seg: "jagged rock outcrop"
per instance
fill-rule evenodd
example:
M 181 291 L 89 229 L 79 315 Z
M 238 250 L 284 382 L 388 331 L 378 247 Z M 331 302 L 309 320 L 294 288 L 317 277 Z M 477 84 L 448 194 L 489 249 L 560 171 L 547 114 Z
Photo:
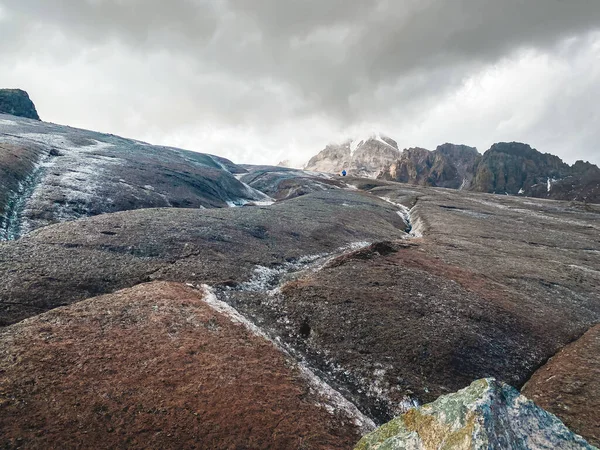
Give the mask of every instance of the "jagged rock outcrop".
M 34 122 L 12 116 L 0 115 L 0 173 L 4 174 L 0 182 L 0 238 L 11 239 L 50 224 L 111 212 L 152 207 L 207 208 L 241 205 L 249 202 L 270 200 L 266 195 L 249 187 L 235 178 L 234 174 L 245 173 L 244 169 L 223 158 L 172 148 L 155 146 L 110 135 L 40 122 Z
M 372 136 L 349 140 L 340 145 L 331 144 L 308 162 L 305 169 L 311 171 L 338 174 L 346 169 L 348 175 L 374 178 L 378 176 L 383 168 L 399 158 L 400 154 L 397 144 L 393 139 L 376 134 Z
M 483 156 L 477 168 L 472 188 L 473 191 L 516 195 L 520 193 L 527 195 L 528 190 L 537 185 L 547 186 L 550 179 L 562 179 L 570 174 L 570 168 L 559 157 L 549 154 L 543 154 L 526 144 L 512 142 L 494 144 Z
M 583 436 L 593 445 L 600 446 L 600 422 L 599 418 L 600 404 L 600 325 L 596 325 L 588 331 L 578 340 L 562 349 L 545 365 L 537 371 L 522 389 L 522 393 L 540 406 L 556 415 L 575 432 Z
M 523 190 L 523 194 L 529 196 L 533 197 L 594 203 L 600 203 L 600 168 L 588 162 L 578 161 L 569 169 L 569 175 L 559 179 L 548 177 L 545 182 L 536 184 Z
M 5 448 L 213 448 L 350 449 L 360 437 L 364 423 L 336 401 L 321 384 L 265 338 L 253 333 L 210 303 L 209 293 L 174 283 L 155 282 L 141 285 L 49 312 L 0 331 L 0 447 Z
M 481 156 L 475 148 L 462 145 L 446 144 L 439 146 L 433 152 L 422 148 L 412 148 L 404 150 L 399 159 L 383 169 L 379 178 L 387 180 L 424 186 L 433 186 L 458 189 L 466 189 L 470 187 L 476 168 Z
M 558 418 L 538 407 L 510 386 L 492 379 L 482 379 L 474 382 L 468 387 L 453 394 L 442 396 L 433 403 L 413 409 L 388 423 L 361 439 L 355 450 L 410 450 L 443 449 L 485 450 L 535 450 L 558 449 L 570 450 L 581 449 L 594 450 L 584 439 L 570 431 Z
M 36 120 L 40 120 L 40 119 L 34 104 L 29 97 L 29 95 L 25 91 L 18 89 L 0 89 L 0 114 L 7 114 Z

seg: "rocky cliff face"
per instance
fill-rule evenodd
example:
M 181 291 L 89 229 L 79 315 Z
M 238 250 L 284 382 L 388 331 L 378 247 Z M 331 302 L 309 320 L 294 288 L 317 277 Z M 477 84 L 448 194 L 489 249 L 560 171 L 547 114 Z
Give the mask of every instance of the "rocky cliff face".
M 525 193 L 536 185 L 547 185 L 548 179 L 553 180 L 562 179 L 570 174 L 570 167 L 555 155 L 543 154 L 525 144 L 513 142 L 494 144 L 483 156 L 476 170 L 474 182 L 472 187 L 473 191 L 516 195 Z
M 383 169 L 380 179 L 425 186 L 434 186 L 458 189 L 470 188 L 473 177 L 474 170 L 481 157 L 475 148 L 462 145 L 445 144 L 432 151 L 420 148 L 406 149 L 398 160 Z
M 445 144 L 432 151 L 420 148 L 406 149 L 398 160 L 385 167 L 379 177 L 381 179 L 424 186 L 433 186 L 458 189 L 465 189 L 477 192 L 505 194 L 596 203 L 600 203 L 600 169 L 592 164 L 579 161 L 571 167 L 556 156 L 541 153 L 524 143 L 496 143 L 481 157 L 474 148 L 449 144 Z
M 348 175 L 373 178 L 378 176 L 384 167 L 399 158 L 400 152 L 396 142 L 390 138 L 378 135 L 347 141 L 340 145 L 331 144 L 308 162 L 305 169 L 311 171 L 338 174 L 343 170 L 347 171 Z
M 574 449 L 589 450 L 595 449 L 579 436 L 574 434 L 556 417 L 538 407 L 509 386 L 492 379 L 484 379 L 473 382 L 469 387 L 454 394 L 443 396 L 432 403 L 409 411 L 400 417 L 384 425 L 361 440 L 354 450 L 411 450 L 442 449 L 499 450 L 510 449 L 517 450 Z
M 35 106 L 25 91 L 18 89 L 0 89 L 0 114 L 7 114 L 31 119 L 40 120 L 37 112 Z

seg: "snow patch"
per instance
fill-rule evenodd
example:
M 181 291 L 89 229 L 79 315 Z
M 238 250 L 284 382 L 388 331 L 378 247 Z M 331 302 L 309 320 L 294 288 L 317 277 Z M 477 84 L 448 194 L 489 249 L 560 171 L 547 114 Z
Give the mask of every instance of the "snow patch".
M 0 119 L 0 125 L 13 126 L 17 125 L 19 124 L 15 121 L 6 119 Z

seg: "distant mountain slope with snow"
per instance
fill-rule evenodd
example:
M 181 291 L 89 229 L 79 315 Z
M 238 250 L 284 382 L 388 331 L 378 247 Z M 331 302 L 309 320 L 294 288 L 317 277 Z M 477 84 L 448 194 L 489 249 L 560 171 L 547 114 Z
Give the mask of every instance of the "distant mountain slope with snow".
M 524 143 L 512 142 L 502 142 L 495 144 L 482 155 L 473 147 L 448 143 L 439 146 L 433 151 L 422 148 L 411 148 L 400 151 L 395 140 L 377 134 L 348 140 L 341 144 L 330 144 L 308 162 L 306 169 L 310 171 L 338 174 L 345 170 L 349 175 L 387 180 L 423 186 L 441 187 L 479 192 L 529 196 L 539 198 L 600 203 L 600 168 L 587 162 L 579 161 L 573 166 L 566 164 L 557 156 L 542 153 Z
M 341 144 L 331 144 L 310 160 L 304 169 L 311 171 L 340 174 L 345 169 L 349 175 L 372 178 L 377 177 L 383 168 L 400 157 L 400 153 L 396 142 L 390 138 L 376 134 L 348 140 Z
M 104 213 L 152 207 L 170 207 L 209 208 L 239 205 L 258 200 L 269 200 L 266 195 L 237 180 L 232 173 L 245 173 L 244 169 L 223 158 L 173 148 L 154 146 L 145 143 L 109 135 L 0 114 L 0 239 L 11 239 L 46 225 Z

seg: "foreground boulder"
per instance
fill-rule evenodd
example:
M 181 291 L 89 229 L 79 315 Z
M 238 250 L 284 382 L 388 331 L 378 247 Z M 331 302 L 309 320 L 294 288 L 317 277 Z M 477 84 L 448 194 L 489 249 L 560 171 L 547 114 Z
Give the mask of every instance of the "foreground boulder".
M 538 370 L 523 388 L 522 393 L 542 407 L 555 414 L 572 429 L 583 436 L 592 444 L 599 446 L 600 442 L 600 325 L 596 325 L 575 342 L 565 347 L 544 366 Z
M 358 412 L 322 385 L 266 339 L 251 332 L 242 324 L 206 304 L 208 294 L 179 284 L 159 282 L 143 285 L 55 310 L 0 331 L 0 448 L 162 448 L 283 448 L 351 448 L 364 426 L 373 429 Z
M 29 97 L 29 95 L 25 91 L 18 89 L 0 89 L 0 114 L 8 114 L 36 120 L 40 120 L 40 119 L 34 104 Z
M 474 449 L 499 449 L 529 450 L 544 449 L 594 449 L 584 439 L 570 431 L 558 418 L 538 407 L 509 386 L 492 379 L 480 379 L 459 392 L 441 397 L 433 403 L 409 411 L 366 436 L 358 443 L 356 450 Z

